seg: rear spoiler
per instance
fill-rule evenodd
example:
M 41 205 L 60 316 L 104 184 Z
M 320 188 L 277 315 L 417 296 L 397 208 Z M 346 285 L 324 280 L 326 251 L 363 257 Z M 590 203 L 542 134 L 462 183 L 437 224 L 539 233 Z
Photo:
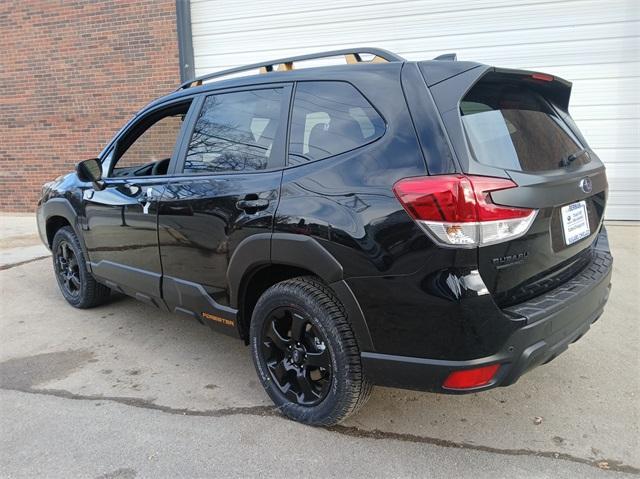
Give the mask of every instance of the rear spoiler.
M 442 112 L 455 107 L 458 103 L 477 82 L 489 75 L 493 76 L 498 82 L 502 76 L 505 81 L 521 80 L 529 86 L 551 101 L 560 109 L 567 111 L 573 83 L 558 77 L 543 73 L 524 70 L 498 68 L 472 62 L 434 60 L 418 62 L 419 67 L 429 88 L 437 86 L 441 92 L 436 99 Z
M 497 77 L 504 75 L 506 79 L 510 79 L 518 78 L 527 83 L 528 87 L 536 91 L 549 100 L 564 111 L 568 111 L 569 102 L 572 88 L 572 83 L 564 79 L 549 74 L 523 70 L 493 68 L 493 72 Z

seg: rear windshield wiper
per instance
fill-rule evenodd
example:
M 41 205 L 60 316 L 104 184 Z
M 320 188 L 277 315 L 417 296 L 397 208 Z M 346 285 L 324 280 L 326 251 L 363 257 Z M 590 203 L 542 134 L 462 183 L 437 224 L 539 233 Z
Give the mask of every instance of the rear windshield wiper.
M 561 167 L 565 167 L 569 166 L 572 162 L 584 155 L 587 154 L 588 156 L 588 152 L 585 148 L 581 148 L 568 156 L 565 158 L 561 160 L 560 165 Z

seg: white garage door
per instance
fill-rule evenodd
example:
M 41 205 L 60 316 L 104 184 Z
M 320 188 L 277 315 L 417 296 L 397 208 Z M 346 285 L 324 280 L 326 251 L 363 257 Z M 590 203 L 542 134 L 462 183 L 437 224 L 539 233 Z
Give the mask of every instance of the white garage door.
M 498 66 L 546 71 L 574 82 L 570 110 L 592 147 L 607 164 L 610 190 L 607 219 L 640 219 L 640 0 L 571 0 L 550 2 L 546 0 L 476 0 L 465 2 L 446 0 L 369 1 L 341 0 L 318 2 L 306 0 L 191 0 L 191 17 L 196 73 L 201 74 L 249 63 L 311 52 L 366 45 L 386 48 L 412 60 L 429 59 L 446 52 L 456 52 L 460 60 L 471 60 Z

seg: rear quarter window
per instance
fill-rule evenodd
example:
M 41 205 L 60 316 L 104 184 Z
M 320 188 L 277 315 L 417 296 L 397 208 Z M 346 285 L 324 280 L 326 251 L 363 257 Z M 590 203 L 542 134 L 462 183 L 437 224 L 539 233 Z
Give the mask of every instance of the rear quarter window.
M 289 166 L 322 159 L 356 149 L 378 139 L 385 133 L 385 122 L 373 107 L 354 86 L 344 82 L 320 81 L 316 82 L 301 82 L 297 85 L 294 99 L 289 148 Z

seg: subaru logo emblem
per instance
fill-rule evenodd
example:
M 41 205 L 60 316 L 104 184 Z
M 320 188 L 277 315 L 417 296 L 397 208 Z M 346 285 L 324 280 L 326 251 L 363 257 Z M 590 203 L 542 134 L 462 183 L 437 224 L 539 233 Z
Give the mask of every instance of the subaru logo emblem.
M 592 190 L 592 182 L 590 178 L 587 177 L 580 180 L 579 185 L 580 189 L 585 193 L 590 193 Z

